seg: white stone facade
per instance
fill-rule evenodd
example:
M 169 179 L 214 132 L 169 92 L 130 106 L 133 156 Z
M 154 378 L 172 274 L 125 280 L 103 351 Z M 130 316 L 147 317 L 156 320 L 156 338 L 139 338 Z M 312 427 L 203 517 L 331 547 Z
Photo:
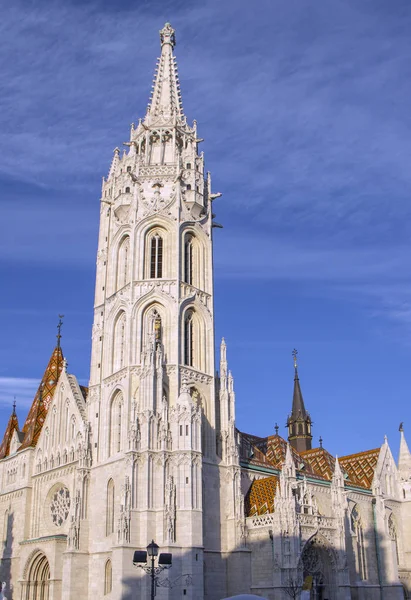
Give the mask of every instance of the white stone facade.
M 235 427 L 235 400 L 233 379 L 228 369 L 224 340 L 221 346 L 219 377 L 215 375 L 212 244 L 214 195 L 199 146 L 196 124 L 189 126 L 183 112 L 175 58 L 173 29 L 167 24 L 161 32 L 161 52 L 147 114 L 132 131 L 123 154 L 116 148 L 108 176 L 102 186 L 90 379 L 87 395 L 65 365 L 50 397 L 37 399 L 38 437 L 24 448 L 24 432 L 13 426 L 6 433 L 0 471 L 1 580 L 13 587 L 5 593 L 10 600 L 89 600 L 99 598 L 132 600 L 149 597 L 149 576 L 132 564 L 133 551 L 143 550 L 152 539 L 173 556 L 173 567 L 160 576 L 160 583 L 167 576 L 174 586 L 157 588 L 157 599 L 217 600 L 233 594 L 251 592 L 272 599 L 289 598 L 292 584 L 298 588 L 303 578 L 316 580 L 310 596 L 330 600 L 400 600 L 411 579 L 411 457 L 402 434 L 400 465 L 396 466 L 386 441 L 382 446 L 370 486 L 361 485 L 336 461 L 328 478 L 309 466 L 288 446 L 281 466 L 269 461 L 261 439 L 239 433 Z M 271 506 L 251 512 L 247 504 L 254 484 L 264 479 L 276 482 Z

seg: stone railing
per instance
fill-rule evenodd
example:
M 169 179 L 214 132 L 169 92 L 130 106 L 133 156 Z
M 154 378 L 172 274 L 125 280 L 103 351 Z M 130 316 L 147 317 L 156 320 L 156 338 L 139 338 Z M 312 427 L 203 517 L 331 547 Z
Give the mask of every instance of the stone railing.
M 298 513 L 297 517 L 300 525 L 317 529 L 317 528 L 336 529 L 336 520 L 331 517 L 326 517 L 319 515 L 313 515 L 301 513 Z
M 252 517 L 248 517 L 246 521 L 248 529 L 267 526 L 274 524 L 274 513 L 268 513 L 263 515 L 257 515 Z

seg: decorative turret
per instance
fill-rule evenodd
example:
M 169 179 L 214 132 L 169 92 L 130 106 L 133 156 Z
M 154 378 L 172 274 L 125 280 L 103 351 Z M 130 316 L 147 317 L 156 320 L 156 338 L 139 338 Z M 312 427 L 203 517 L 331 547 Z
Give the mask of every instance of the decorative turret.
M 297 356 L 298 352 L 294 349 L 292 354 L 294 361 L 294 366 L 295 372 L 292 411 L 287 420 L 287 426 L 289 431 L 288 440 L 293 447 L 299 452 L 311 449 L 311 444 L 312 440 L 311 429 L 312 422 L 309 413 L 306 411 L 300 386 L 298 371 Z

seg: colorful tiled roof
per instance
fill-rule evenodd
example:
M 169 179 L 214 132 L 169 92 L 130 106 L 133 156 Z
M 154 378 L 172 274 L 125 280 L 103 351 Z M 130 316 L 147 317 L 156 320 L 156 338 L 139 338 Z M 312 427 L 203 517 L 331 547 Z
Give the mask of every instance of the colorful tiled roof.
M 380 449 L 376 447 L 376 449 L 366 451 L 346 456 L 339 458 L 340 465 L 347 473 L 352 482 L 363 487 L 370 488 L 373 480 L 375 469 L 377 465 Z
M 0 446 L 0 460 L 8 456 L 10 452 L 10 446 L 14 431 L 19 432 L 19 428 L 18 419 L 14 409 L 13 407 L 13 412 L 9 419 L 3 439 L 3 440 Z
M 274 501 L 278 478 L 277 476 L 271 476 L 265 478 L 254 480 L 251 485 L 245 499 L 245 508 L 246 516 L 262 515 L 262 514 L 274 512 Z
M 25 433 L 23 442 L 19 449 L 20 450 L 31 446 L 35 446 L 38 440 L 46 415 L 54 394 L 59 376 L 63 368 L 63 354 L 60 346 L 56 346 L 50 359 L 36 394 L 22 430 Z
M 315 473 L 323 477 L 328 480 L 332 479 L 335 467 L 335 459 L 328 451 L 323 448 L 312 448 L 314 449 L 307 450 L 300 453 L 304 460 L 308 462 Z

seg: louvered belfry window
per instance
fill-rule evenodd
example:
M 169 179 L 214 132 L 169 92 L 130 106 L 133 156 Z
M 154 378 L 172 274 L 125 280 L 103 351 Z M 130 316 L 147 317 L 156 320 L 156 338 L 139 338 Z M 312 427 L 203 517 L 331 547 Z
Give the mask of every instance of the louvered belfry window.
M 150 278 L 162 278 L 163 247 L 163 239 L 157 234 L 152 237 L 151 242 L 150 274 Z

